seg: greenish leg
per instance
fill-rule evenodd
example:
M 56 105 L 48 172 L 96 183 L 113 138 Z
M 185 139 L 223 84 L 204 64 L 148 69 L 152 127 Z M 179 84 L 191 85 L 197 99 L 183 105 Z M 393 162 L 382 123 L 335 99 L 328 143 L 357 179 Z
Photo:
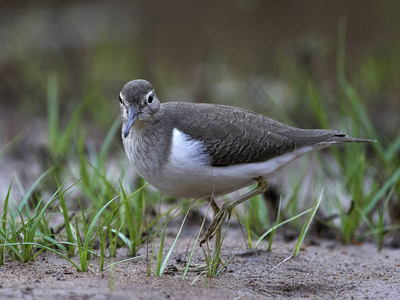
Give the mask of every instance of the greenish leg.
M 191 265 L 189 268 L 189 272 L 202 272 L 206 271 L 208 266 L 205 264 L 203 265 Z M 213 211 L 213 219 L 217 215 L 220 210 L 220 209 L 214 198 L 210 198 L 209 200 L 211 207 Z M 217 231 L 216 235 L 215 248 L 215 252 L 218 249 L 221 237 L 221 234 L 222 228 L 221 228 Z M 223 266 L 224 264 L 224 263 L 220 257 L 218 263 L 218 265 L 216 267 L 217 269 L 220 262 Z
M 205 242 L 210 239 L 217 233 L 217 239 L 218 243 L 221 236 L 221 228 L 223 223 L 228 216 L 230 218 L 231 213 L 233 208 L 249 199 L 254 197 L 262 193 L 266 190 L 268 186 L 268 182 L 261 177 L 255 178 L 258 183 L 257 187 L 253 190 L 231 201 L 224 204 L 220 210 L 214 200 L 211 200 L 211 205 L 213 209 L 214 213 L 214 217 L 213 221 L 209 227 L 204 237 L 200 242 L 200 246 Z
M 221 240 L 222 234 L 222 227 L 221 227 L 217 230 L 216 234 L 215 245 L 215 251 L 217 251 L 218 247 L 220 247 Z M 214 215 L 213 216 L 213 221 L 215 217 L 218 213 L 219 213 L 220 209 L 216 202 L 215 202 L 214 198 L 211 198 L 210 200 L 211 206 L 213 210 Z M 219 255 L 219 260 L 216 267 L 217 269 L 220 262 L 223 266 L 224 264 L 224 263 L 220 257 Z
M 212 210 L 213 208 L 213 221 L 218 213 L 219 213 L 220 209 L 216 202 L 215 202 L 214 198 L 212 198 L 210 199 Z M 216 236 L 215 246 L 215 250 L 216 252 L 220 244 L 221 235 L 222 231 L 222 227 L 220 227 L 218 231 L 217 229 Z

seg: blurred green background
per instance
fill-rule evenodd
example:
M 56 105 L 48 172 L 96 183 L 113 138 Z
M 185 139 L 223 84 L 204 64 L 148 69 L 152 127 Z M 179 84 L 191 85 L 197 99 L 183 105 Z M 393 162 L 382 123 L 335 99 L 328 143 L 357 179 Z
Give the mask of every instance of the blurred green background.
M 0 113 L 3 142 L 26 129 L 31 119 L 44 117 L 46 113 L 47 83 L 50 75 L 58 77 L 62 118 L 66 118 L 85 97 L 93 97 L 92 107 L 85 112 L 86 120 L 95 122 L 97 130 L 107 130 L 119 112 L 116 98 L 124 83 L 134 78 L 145 78 L 153 83 L 162 101 L 180 100 L 204 102 L 221 102 L 256 108 L 260 106 L 268 108 L 268 98 L 258 92 L 260 86 L 277 97 L 298 126 L 312 126 L 312 120 L 305 118 L 297 108 L 307 107 L 307 80 L 311 80 L 322 88 L 336 90 L 338 32 L 341 25 L 346 34 L 345 51 L 346 72 L 352 81 L 363 80 L 366 101 L 370 101 L 370 113 L 382 131 L 396 131 L 399 126 L 397 111 L 399 107 L 400 75 L 399 51 L 400 45 L 400 3 L 396 1 L 249 1 L 234 0 L 224 1 L 3 1 L 0 16 L 0 73 L 1 77 L 0 94 L 1 102 Z M 374 66 L 371 74 L 365 74 L 367 64 Z

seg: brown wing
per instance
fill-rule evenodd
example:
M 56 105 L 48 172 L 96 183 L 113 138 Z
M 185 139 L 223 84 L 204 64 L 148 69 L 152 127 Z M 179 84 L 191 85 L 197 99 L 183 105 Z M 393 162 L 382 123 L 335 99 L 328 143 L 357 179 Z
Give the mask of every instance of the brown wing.
M 243 109 L 229 106 L 209 104 L 198 104 L 170 102 L 162 104 L 165 109 L 169 110 L 168 115 L 173 116 L 177 129 L 185 133 L 195 140 L 200 141 L 205 145 L 207 154 L 211 157 L 211 166 L 224 166 L 243 163 L 262 162 L 283 154 L 291 152 L 297 148 L 325 141 L 335 136 L 346 136 L 339 131 L 325 130 L 303 130 L 283 124 L 256 113 Z

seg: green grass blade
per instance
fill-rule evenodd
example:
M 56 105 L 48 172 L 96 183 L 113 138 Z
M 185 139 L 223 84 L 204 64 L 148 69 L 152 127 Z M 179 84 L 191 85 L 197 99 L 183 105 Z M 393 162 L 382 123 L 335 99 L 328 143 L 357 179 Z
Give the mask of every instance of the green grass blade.
M 317 91 L 313 85 L 309 83 L 308 88 L 308 90 L 310 97 L 313 109 L 315 113 L 316 117 L 317 117 L 321 127 L 325 129 L 331 128 L 330 127 L 325 109 L 323 109 L 322 104 L 317 93 Z
M 162 274 L 166 266 L 172 252 L 178 239 L 183 228 L 183 226 L 185 222 L 189 212 L 191 211 L 189 210 L 188 210 L 183 220 L 179 230 L 172 245 L 169 250 L 161 266 L 160 273 L 161 274 Z
M 105 161 L 107 154 L 116 134 L 119 130 L 121 125 L 121 119 L 119 116 L 114 122 L 111 127 L 107 134 L 105 139 L 104 139 L 100 152 L 99 157 L 99 161 Z
M 98 212 L 93 219 L 85 235 L 85 242 L 83 246 L 86 252 L 89 248 L 89 244 L 91 239 L 92 233 L 95 227 L 97 222 L 101 215 L 108 206 L 109 205 L 117 199 L 119 198 L 119 195 L 118 195 L 106 203 Z
M 54 170 L 53 166 L 52 168 L 50 168 L 40 175 L 38 179 L 34 182 L 29 190 L 24 196 L 21 202 L 18 206 L 17 209 L 22 211 L 27 204 L 30 197 L 33 191 L 43 178 L 48 175 L 48 174 Z
M 366 206 L 363 210 L 366 214 L 370 213 L 377 204 L 385 195 L 390 188 L 395 185 L 398 184 L 400 177 L 400 166 L 389 179 L 385 181 L 384 185 L 378 191 L 372 199 Z
M 252 245 L 251 230 L 250 225 L 249 218 L 247 214 L 246 205 L 243 205 L 245 221 L 245 226 L 247 234 L 247 237 L 249 249 L 251 249 L 253 248 Z
M 300 249 L 303 243 L 305 237 L 307 233 L 311 223 L 314 218 L 315 215 L 322 200 L 322 198 L 324 190 L 322 190 L 320 195 L 317 201 L 315 201 L 312 209 L 309 215 L 308 215 L 305 223 L 300 234 L 298 241 L 296 245 L 294 255 L 295 257 L 298 256 Z
M 8 189 L 6 197 L 4 203 L 3 208 L 3 212 L 1 218 L 1 223 L 2 221 L 1 228 L 2 228 L 4 233 L 6 232 L 7 216 L 8 209 L 8 205 L 10 197 L 12 185 L 13 184 L 13 180 L 12 180 Z
M 274 224 L 274 225 L 279 223 L 280 219 L 281 209 L 282 200 L 282 196 L 281 195 L 279 203 L 277 216 L 276 221 Z M 273 239 L 275 233 L 275 229 L 273 229 L 271 232 L 269 242 L 267 249 L 267 251 L 271 251 Z M 274 226 L 272 227 L 274 228 Z
M 185 279 L 186 276 L 188 271 L 189 271 L 191 261 L 195 250 L 197 246 L 197 244 L 200 238 L 201 233 L 205 223 L 206 219 L 206 217 L 204 217 L 201 225 L 197 235 L 191 251 L 186 264 L 183 274 L 181 278 L 184 279 Z
M 167 215 L 164 226 L 163 232 L 161 238 L 159 250 L 157 257 L 156 271 L 155 274 L 158 277 L 160 277 L 162 273 L 161 270 L 161 264 L 162 256 L 164 245 L 166 230 L 169 217 L 169 214 L 167 214 Z
M 62 191 L 62 189 L 67 182 L 69 180 L 66 180 L 57 190 L 36 216 L 35 216 L 33 224 L 29 227 L 28 241 L 31 242 L 34 240 L 36 232 L 42 218 L 47 210 L 47 209 L 55 200 L 59 199 L 60 194 L 61 194 L 67 191 L 73 187 L 77 182 L 76 182 L 70 186 L 64 191 Z
M 54 253 L 59 256 L 65 259 L 66 260 L 78 270 L 81 268 L 72 260 L 65 255 L 60 252 L 59 252 L 52 248 L 38 243 L 30 242 L 23 242 L 22 244 L 28 245 L 32 248 L 34 246 L 38 248 L 42 248 Z M 18 246 L 21 244 L 19 243 L 12 243 L 8 244 L 0 244 L 0 246 Z
M 267 235 L 274 230 L 283 225 L 294 220 L 311 211 L 313 209 L 309 209 L 297 215 L 282 222 L 276 225 L 275 225 L 263 234 L 257 241 L 255 245 L 255 248 L 259 247 L 258 246 Z
M 131 257 L 112 263 L 110 263 L 106 268 L 105 266 L 104 270 L 108 270 L 107 269 L 119 264 L 127 262 L 141 258 L 143 258 L 146 256 L 144 255 L 140 255 L 142 256 Z
M 59 126 L 58 119 L 59 121 L 58 108 L 58 83 L 56 74 L 50 74 L 47 85 L 47 99 L 48 121 L 48 132 L 51 149 L 56 149 L 57 147 L 59 130 Z
M 63 193 L 61 193 L 60 196 L 60 201 L 61 209 L 63 216 L 65 227 L 66 232 L 67 236 L 67 241 L 71 243 L 72 243 L 75 241 L 74 236 L 72 232 L 66 203 Z M 71 257 L 74 255 L 74 247 L 70 246 L 68 246 L 68 256 Z

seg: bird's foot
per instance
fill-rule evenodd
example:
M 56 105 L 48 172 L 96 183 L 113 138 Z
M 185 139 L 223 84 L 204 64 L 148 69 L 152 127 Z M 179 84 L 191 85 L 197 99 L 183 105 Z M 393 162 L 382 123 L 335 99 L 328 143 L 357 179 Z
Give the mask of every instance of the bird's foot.
M 201 246 L 215 235 L 222 226 L 227 217 L 231 218 L 230 217 L 233 207 L 230 205 L 226 205 L 229 203 L 225 203 L 222 207 L 218 213 L 214 216 L 213 220 L 206 233 L 204 237 L 200 242 L 200 246 Z
M 208 265 L 206 264 L 193 264 L 195 265 L 190 265 L 188 269 L 188 272 L 192 272 L 201 273 L 206 272 L 208 268 Z
M 189 272 L 204 273 L 204 274 L 209 272 L 210 269 L 213 268 L 213 264 L 212 263 L 208 265 L 206 264 L 194 264 L 189 266 L 188 271 Z M 219 266 L 223 266 L 221 267 L 227 269 L 226 264 L 219 256 L 218 258 L 218 262 L 215 267 L 215 269 L 218 269 Z

